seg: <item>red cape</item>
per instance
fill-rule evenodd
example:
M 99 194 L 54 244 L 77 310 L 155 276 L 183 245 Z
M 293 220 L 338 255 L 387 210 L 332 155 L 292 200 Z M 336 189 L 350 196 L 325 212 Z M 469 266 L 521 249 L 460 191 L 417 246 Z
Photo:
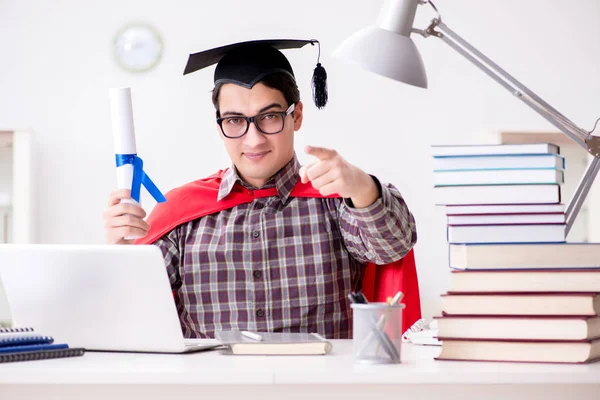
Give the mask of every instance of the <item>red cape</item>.
M 167 201 L 156 205 L 147 220 L 150 225 L 149 233 L 143 238 L 136 240 L 135 244 L 150 244 L 183 223 L 246 203 L 250 203 L 256 198 L 276 196 L 277 192 L 275 188 L 256 190 L 252 191 L 236 184 L 230 194 L 223 200 L 217 201 L 218 192 L 224 171 L 221 170 L 215 174 L 203 179 L 192 182 L 173 190 L 166 194 Z M 372 302 L 385 302 L 388 296 L 394 296 L 399 290 L 405 294 L 402 301 L 406 306 L 403 313 L 403 331 L 409 328 L 421 317 L 420 298 L 414 254 L 412 249 L 404 258 L 391 264 L 383 265 L 367 264 L 363 278 L 362 290 L 368 300 Z M 304 184 L 299 181 L 291 192 L 290 197 L 319 198 L 324 198 L 310 183 Z

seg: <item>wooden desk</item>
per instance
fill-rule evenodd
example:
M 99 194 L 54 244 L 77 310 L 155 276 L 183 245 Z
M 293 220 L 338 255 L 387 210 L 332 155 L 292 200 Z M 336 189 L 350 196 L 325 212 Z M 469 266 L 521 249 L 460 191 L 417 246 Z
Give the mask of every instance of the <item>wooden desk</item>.
M 297 357 L 232 356 L 223 355 L 216 351 L 183 355 L 130 354 L 122 353 L 86 353 L 83 357 L 29 362 L 0 364 L 0 400 L 33 398 L 92 399 L 253 399 L 316 400 L 321 398 L 330 400 L 375 399 L 378 395 L 382 399 L 496 399 L 600 399 L 600 363 L 579 365 L 459 362 L 435 361 L 439 348 L 405 344 L 402 349 L 402 365 L 361 365 L 352 363 L 351 341 L 334 341 L 334 351 L 332 355 Z

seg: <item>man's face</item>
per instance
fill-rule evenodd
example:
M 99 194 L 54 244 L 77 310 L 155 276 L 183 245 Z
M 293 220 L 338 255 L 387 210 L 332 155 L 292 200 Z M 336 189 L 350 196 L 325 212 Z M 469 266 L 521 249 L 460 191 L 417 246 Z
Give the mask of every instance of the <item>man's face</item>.
M 265 134 L 259 131 L 255 124 L 251 123 L 246 134 L 238 138 L 229 138 L 224 136 L 221 129 L 217 124 L 217 129 L 223 140 L 228 153 L 242 179 L 253 186 L 261 186 L 292 159 L 294 151 L 294 132 L 300 128 L 302 123 L 302 102 L 297 102 L 294 113 L 285 117 L 283 130 L 276 134 Z M 268 87 L 261 83 L 257 83 L 253 88 L 249 89 L 233 84 L 226 84 L 222 86 L 219 95 L 219 109 L 221 117 L 228 117 L 243 116 L 250 117 L 271 112 L 285 112 L 289 105 L 280 91 Z

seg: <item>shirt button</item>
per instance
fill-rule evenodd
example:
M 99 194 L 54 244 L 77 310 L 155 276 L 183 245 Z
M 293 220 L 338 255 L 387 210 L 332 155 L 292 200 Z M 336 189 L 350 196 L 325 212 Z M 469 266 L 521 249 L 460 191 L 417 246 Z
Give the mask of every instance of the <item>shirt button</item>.
M 253 238 L 258 238 L 260 234 L 259 231 L 255 230 L 252 233 Z
M 254 278 L 258 279 L 261 278 L 262 274 L 263 273 L 259 270 L 255 270 L 253 273 Z
M 258 317 L 262 317 L 260 318 L 264 317 L 265 313 L 264 313 L 263 309 L 257 309 L 256 312 L 256 316 Z

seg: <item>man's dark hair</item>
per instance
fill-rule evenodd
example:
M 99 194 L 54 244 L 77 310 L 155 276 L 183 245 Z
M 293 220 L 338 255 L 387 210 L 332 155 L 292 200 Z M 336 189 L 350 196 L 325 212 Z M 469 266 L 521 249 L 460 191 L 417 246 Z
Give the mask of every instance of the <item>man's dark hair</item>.
M 273 73 L 263 78 L 259 81 L 266 86 L 279 91 L 282 93 L 288 105 L 294 104 L 300 101 L 300 93 L 297 85 L 294 79 L 290 75 L 283 73 Z M 212 95 L 212 101 L 214 106 L 217 111 L 217 117 L 219 117 L 219 108 L 218 104 L 221 87 L 226 83 L 218 83 L 213 90 Z

